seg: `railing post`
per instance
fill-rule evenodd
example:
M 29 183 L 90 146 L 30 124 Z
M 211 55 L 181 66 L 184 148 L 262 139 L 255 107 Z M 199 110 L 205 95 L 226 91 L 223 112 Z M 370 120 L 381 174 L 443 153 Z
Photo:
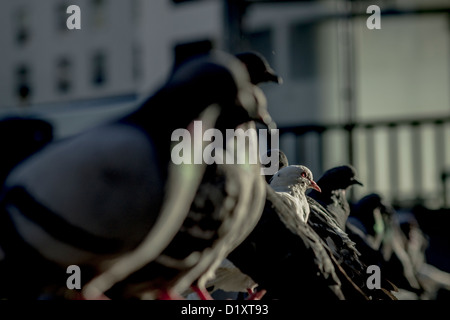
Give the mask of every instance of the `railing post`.
M 351 123 L 350 123 L 349 124 L 345 126 L 345 128 L 347 132 L 347 141 L 348 163 L 352 165 L 354 165 L 354 135 L 355 124 Z M 349 192 L 349 197 L 351 202 L 356 202 L 355 193 L 352 187 Z
M 398 147 L 399 147 L 398 142 L 398 127 L 396 123 L 391 123 L 388 125 L 389 131 L 389 147 L 388 151 L 389 163 L 389 167 L 390 184 L 392 192 L 392 202 L 395 206 L 398 201 L 399 195 L 398 189 L 400 180 L 399 162 Z
M 370 125 L 365 126 L 366 132 L 366 143 L 367 165 L 367 187 L 369 190 L 369 192 L 376 192 L 376 172 L 375 153 L 375 149 L 374 128 Z
M 415 121 L 411 123 L 412 135 L 411 133 L 412 153 L 412 172 L 411 172 L 413 179 L 415 197 L 415 201 L 419 203 L 419 204 L 423 202 L 423 198 L 421 195 L 423 190 L 422 186 L 423 182 L 423 175 L 422 146 L 421 125 L 419 121 Z
M 446 182 L 448 177 L 446 168 L 445 167 L 446 146 L 445 135 L 445 129 L 443 121 L 435 121 L 434 124 L 435 141 L 436 157 L 436 170 L 438 175 L 441 174 L 442 188 L 442 205 L 445 209 L 448 205 L 447 201 L 447 197 Z

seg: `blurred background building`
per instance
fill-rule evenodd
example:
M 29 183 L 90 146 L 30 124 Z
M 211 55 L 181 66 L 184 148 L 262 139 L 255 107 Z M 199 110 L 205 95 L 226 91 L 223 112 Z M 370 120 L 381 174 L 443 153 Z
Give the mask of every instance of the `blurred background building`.
M 269 109 L 281 129 L 281 146 L 293 163 L 302 163 L 310 167 L 316 176 L 320 176 L 327 168 L 344 163 L 353 163 L 366 186 L 355 190 L 355 197 L 370 192 L 379 192 L 398 205 L 422 203 L 435 208 L 447 206 L 450 198 L 446 191 L 450 185 L 446 178 L 450 165 L 450 5 L 449 0 L 318 0 L 314 1 L 222 0 L 45 0 L 5 0 L 0 3 L 0 116 L 18 115 L 45 118 L 53 124 L 57 138 L 68 136 L 129 111 L 164 82 L 172 66 L 175 45 L 194 41 L 209 40 L 218 48 L 234 53 L 250 49 L 262 52 L 284 80 L 284 85 L 263 85 L 269 101 Z M 66 9 L 71 3 L 81 7 L 81 30 L 68 30 Z M 378 5 L 381 9 L 381 30 L 369 30 L 366 25 L 368 5 Z

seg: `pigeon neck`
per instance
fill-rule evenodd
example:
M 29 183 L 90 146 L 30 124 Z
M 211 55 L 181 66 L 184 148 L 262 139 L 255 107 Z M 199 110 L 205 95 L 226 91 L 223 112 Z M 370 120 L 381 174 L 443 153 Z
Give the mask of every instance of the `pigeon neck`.
M 304 187 L 300 185 L 293 185 L 290 189 L 290 194 L 297 199 L 298 203 L 298 214 L 300 214 L 302 220 L 306 223 L 308 219 L 310 211 L 310 208 L 308 203 L 307 200 Z
M 291 187 L 290 190 L 291 195 L 295 196 L 296 197 L 302 199 L 306 199 L 305 189 L 298 185 L 295 185 Z
M 289 194 L 294 197 L 301 199 L 306 199 L 305 190 L 300 186 L 296 184 L 295 185 L 279 186 L 275 187 L 274 190 L 278 192 L 284 192 Z

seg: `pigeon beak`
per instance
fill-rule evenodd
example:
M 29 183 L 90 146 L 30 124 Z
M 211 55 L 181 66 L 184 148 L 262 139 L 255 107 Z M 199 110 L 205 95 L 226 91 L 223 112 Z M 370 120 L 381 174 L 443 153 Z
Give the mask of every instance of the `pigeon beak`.
M 279 84 L 279 85 L 283 84 L 283 79 L 279 76 L 271 69 L 270 69 L 265 72 L 265 73 L 267 81 L 273 82 Z
M 356 178 L 352 178 L 351 181 L 352 184 L 357 184 L 361 186 L 364 186 L 362 182 L 361 182 L 357 179 Z
M 314 180 L 310 180 L 310 187 L 315 190 L 319 192 L 321 192 L 321 188 L 319 186 Z

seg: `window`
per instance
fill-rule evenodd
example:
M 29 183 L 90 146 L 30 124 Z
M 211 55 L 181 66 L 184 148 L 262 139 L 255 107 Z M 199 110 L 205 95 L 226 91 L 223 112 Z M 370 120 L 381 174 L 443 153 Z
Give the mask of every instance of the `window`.
M 72 86 L 71 78 L 72 69 L 72 65 L 70 60 L 66 57 L 61 57 L 63 58 L 58 59 L 56 65 L 56 87 L 57 91 L 63 94 L 65 94 L 69 92 Z
M 103 86 L 106 82 L 106 57 L 104 53 L 100 52 L 94 54 L 92 61 L 92 82 L 94 86 Z
M 300 24 L 291 27 L 290 34 L 290 59 L 291 73 L 290 75 L 292 78 L 303 79 L 315 77 L 317 70 L 317 25 L 310 23 Z
M 25 64 L 22 64 L 17 67 L 15 72 L 16 74 L 16 95 L 22 103 L 26 103 L 28 102 L 32 92 L 30 82 L 30 71 L 29 67 Z

